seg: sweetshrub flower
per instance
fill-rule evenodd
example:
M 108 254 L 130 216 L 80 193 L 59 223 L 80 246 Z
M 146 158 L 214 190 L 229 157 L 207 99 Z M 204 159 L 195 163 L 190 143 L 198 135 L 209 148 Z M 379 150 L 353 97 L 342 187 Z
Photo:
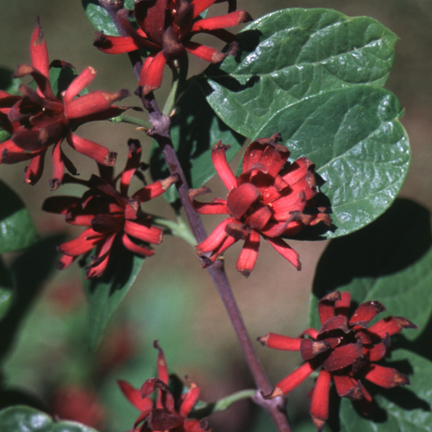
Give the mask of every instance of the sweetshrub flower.
M 74 181 L 89 187 L 82 197 L 59 196 L 47 198 L 42 206 L 45 211 L 65 215 L 66 221 L 71 224 L 88 227 L 75 239 L 62 244 L 57 248 L 63 255 L 58 264 L 59 269 L 67 268 L 77 257 L 90 252 L 96 246 L 96 254 L 91 258 L 91 262 L 86 268 L 86 278 L 100 277 L 108 264 L 113 245 L 119 243 L 131 252 L 143 256 L 153 256 L 154 251 L 149 244 L 161 244 L 163 233 L 161 229 L 152 225 L 151 217 L 142 212 L 141 204 L 164 193 L 167 188 L 177 180 L 177 176 L 171 176 L 164 180 L 159 180 L 138 190 L 129 199 L 128 192 L 130 181 L 140 166 L 141 146 L 137 140 L 129 140 L 129 154 L 125 169 L 119 177 L 113 179 L 107 174 L 101 177 L 93 175 L 89 181 Z M 115 184 L 120 178 L 120 191 L 116 191 Z
M 210 203 L 198 203 L 194 198 L 198 195 L 209 192 L 207 188 L 192 190 L 190 196 L 195 210 L 202 214 L 229 214 L 228 218 L 218 225 L 206 240 L 195 247 L 204 262 L 205 267 L 214 262 L 219 255 L 240 239 L 245 241 L 236 265 L 237 270 L 247 277 L 254 267 L 257 258 L 261 236 L 271 244 L 273 248 L 300 270 L 299 255 L 282 238 L 292 237 L 308 226 L 312 226 L 322 222 L 330 226 L 331 220 L 326 212 L 326 208 L 318 207 L 313 200 L 317 193 L 316 180 L 314 172 L 314 166 L 310 160 L 304 157 L 297 160 L 291 164 L 286 164 L 290 153 L 288 149 L 276 143 L 282 139 L 278 133 L 269 138 L 263 138 L 251 143 L 245 153 L 243 161 L 243 173 L 237 178 L 229 167 L 226 157 L 226 150 L 230 148 L 219 141 L 212 150 L 212 160 L 217 173 L 229 191 L 226 200 L 217 198 Z
M 235 2 L 229 1 L 231 12 L 225 15 L 209 18 L 200 19 L 200 14 L 219 0 L 157 0 L 153 1 L 143 0 L 136 0 L 134 8 L 134 14 L 139 27 L 136 31 L 129 20 L 130 10 L 119 10 L 118 15 L 119 21 L 127 35 L 119 37 L 105 35 L 101 32 L 97 33 L 94 44 L 100 50 L 109 54 L 120 54 L 134 51 L 143 48 L 151 50 L 143 66 L 139 82 L 145 95 L 161 86 L 163 70 L 167 62 L 172 66 L 176 67 L 179 59 L 187 52 L 211 63 L 217 63 L 223 60 L 227 54 L 236 54 L 235 36 L 223 28 L 230 27 L 252 20 L 250 16 L 245 10 L 235 11 Z M 189 40 L 197 33 L 203 33 L 210 34 L 231 45 L 231 49 L 225 54 L 213 48 Z
M 55 95 L 49 80 L 50 67 L 47 47 L 39 22 L 32 34 L 30 43 L 31 65 L 19 65 L 14 76 L 19 77 L 31 75 L 37 85 L 37 91 L 25 84 L 21 84 L 19 88 L 22 96 L 14 96 L 0 90 L 0 126 L 11 134 L 11 138 L 0 144 L 0 163 L 10 164 L 31 159 L 30 164 L 26 170 L 24 180 L 27 184 L 35 184 L 41 177 L 43 171 L 45 154 L 52 145 L 53 170 L 54 175 L 50 182 L 51 190 L 56 189 L 62 182 L 65 169 L 75 174 L 76 169 L 60 148 L 64 138 L 73 149 L 93 159 L 99 164 L 110 166 L 115 164 L 116 154 L 97 143 L 80 137 L 73 132 L 78 126 L 89 121 L 109 119 L 125 111 L 128 107 L 116 107 L 111 104 L 129 95 L 128 90 L 121 90 L 117 92 L 95 91 L 79 97 L 80 93 L 94 80 L 96 72 L 93 68 L 88 67 L 72 81 L 68 88 L 60 95 Z M 50 66 L 71 67 L 67 63 L 55 61 Z
M 384 306 L 377 301 L 370 301 L 362 304 L 349 316 L 350 302 L 350 293 L 337 291 L 327 295 L 320 300 L 318 306 L 321 327 L 319 331 L 312 328 L 305 330 L 300 337 L 296 338 L 270 333 L 257 339 L 264 345 L 271 348 L 290 351 L 299 351 L 305 363 L 278 383 L 268 398 L 285 395 L 302 383 L 314 370 L 320 369 L 316 383 L 312 393 L 310 413 L 318 431 L 322 430 L 329 415 L 329 392 L 332 379 L 338 395 L 355 401 L 365 415 L 369 414 L 373 408 L 373 398 L 364 385 L 365 380 L 385 388 L 409 384 L 409 378 L 395 369 L 377 364 L 380 360 L 384 359 L 390 346 L 390 337 L 405 328 L 418 328 L 405 318 L 389 316 L 368 327 L 371 320 L 379 313 L 385 310 Z
M 166 362 L 163 350 L 158 346 L 157 341 L 153 344 L 158 350 L 157 368 L 158 372 L 158 378 L 151 378 L 145 381 L 140 390 L 134 388 L 127 382 L 120 380 L 118 382 L 123 393 L 126 397 L 141 413 L 135 422 L 134 427 L 131 432 L 167 431 L 182 432 L 199 432 L 204 430 L 212 432 L 205 420 L 188 419 L 187 417 L 198 400 L 200 392 L 199 387 L 194 383 L 190 381 L 191 386 L 188 392 L 175 397 L 171 392 L 168 386 L 169 382 L 169 376 Z M 156 402 L 149 396 L 157 390 Z

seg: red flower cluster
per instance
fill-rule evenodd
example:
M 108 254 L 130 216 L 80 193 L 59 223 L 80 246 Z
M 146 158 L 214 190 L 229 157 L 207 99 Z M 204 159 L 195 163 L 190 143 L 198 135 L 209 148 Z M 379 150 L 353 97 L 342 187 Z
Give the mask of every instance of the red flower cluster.
M 155 341 L 154 346 L 159 350 L 157 363 L 158 373 L 158 378 L 151 378 L 145 381 L 140 390 L 134 388 L 128 383 L 124 381 L 119 381 L 120 387 L 123 393 L 127 398 L 141 413 L 135 422 L 132 432 L 168 431 L 179 432 L 194 432 L 211 431 L 205 420 L 195 420 L 187 419 L 188 415 L 198 400 L 200 391 L 196 384 L 192 382 L 188 393 L 183 393 L 177 401 L 168 388 L 169 376 L 165 358 L 163 351 Z M 149 396 L 158 389 L 156 402 Z
M 101 33 L 96 33 L 95 46 L 102 51 L 109 54 L 118 54 L 130 52 L 143 48 L 149 49 L 150 53 L 146 60 L 142 69 L 139 85 L 143 88 L 143 93 L 147 94 L 161 86 L 163 70 L 167 62 L 172 66 L 176 67 L 178 61 L 187 51 L 200 58 L 212 63 L 217 63 L 223 60 L 227 55 L 213 48 L 189 40 L 197 33 L 211 34 L 227 43 L 235 42 L 235 36 L 223 28 L 230 27 L 252 20 L 250 16 L 245 10 L 234 11 L 222 16 L 200 19 L 199 15 L 216 2 L 227 1 L 223 0 L 157 0 L 153 1 L 143 0 L 136 0 L 134 9 L 135 17 L 139 25 L 138 31 L 133 27 L 129 20 L 130 11 L 121 9 L 118 13 L 119 21 L 127 35 L 120 37 L 108 36 Z M 235 49 L 233 45 L 228 54 L 235 54 Z M 233 2 L 229 1 L 231 10 L 235 9 Z
M 254 267 L 258 255 L 260 235 L 270 243 L 274 249 L 300 270 L 300 264 L 298 254 L 284 242 L 283 237 L 290 237 L 298 233 L 306 227 L 315 225 L 322 222 L 330 226 L 331 220 L 324 208 L 318 208 L 313 200 L 317 193 L 314 166 L 309 159 L 303 157 L 290 164 L 286 164 L 290 153 L 288 149 L 276 143 L 281 139 L 279 134 L 275 134 L 269 139 L 265 138 L 252 142 L 245 152 L 243 163 L 243 173 L 237 178 L 229 167 L 225 153 L 229 146 L 223 145 L 220 140 L 212 150 L 212 158 L 215 169 L 229 192 L 226 200 L 218 198 L 206 204 L 195 201 L 195 196 L 209 192 L 206 188 L 191 191 L 190 195 L 195 209 L 202 214 L 227 214 L 231 216 L 219 224 L 210 236 L 196 247 L 197 252 L 204 259 L 206 267 L 214 262 L 219 255 L 240 239 L 246 240 L 235 267 L 247 277 Z
M 144 214 L 141 209 L 141 204 L 164 193 L 167 188 L 177 180 L 177 176 L 171 176 L 164 180 L 160 180 L 140 189 L 129 198 L 128 191 L 130 181 L 140 165 L 141 147 L 137 140 L 130 140 L 128 160 L 125 169 L 120 177 L 120 193 L 115 189 L 116 179 L 98 177 L 93 175 L 89 181 L 81 182 L 90 189 L 80 198 L 76 197 L 60 196 L 48 198 L 42 206 L 45 211 L 65 215 L 67 222 L 74 225 L 87 226 L 78 238 L 60 245 L 57 250 L 64 254 L 58 264 L 61 269 L 67 268 L 78 256 L 89 253 L 96 246 L 96 255 L 92 257 L 91 262 L 86 269 L 87 278 L 97 277 L 101 276 L 108 264 L 110 253 L 116 238 L 120 239 L 123 246 L 130 251 L 142 256 L 152 256 L 155 252 L 147 243 L 160 244 L 162 240 L 162 229 L 152 226 L 150 216 Z
M 285 395 L 304 381 L 315 370 L 321 367 L 312 395 L 310 413 L 318 431 L 321 431 L 329 415 L 329 391 L 332 378 L 338 395 L 355 401 L 364 414 L 370 413 L 373 407 L 373 399 L 362 382 L 366 380 L 385 388 L 409 384 L 408 377 L 394 369 L 376 364 L 386 356 L 390 343 L 390 337 L 405 328 L 416 328 L 418 327 L 403 317 L 387 317 L 368 327 L 371 320 L 379 313 L 385 310 L 384 306 L 375 300 L 361 304 L 350 317 L 348 313 L 350 308 L 350 292 L 334 292 L 327 295 L 320 300 L 318 307 L 320 319 L 322 325 L 319 331 L 311 328 L 303 332 L 302 336 L 306 335 L 310 338 L 294 338 L 271 333 L 258 339 L 262 344 L 275 349 L 300 352 L 305 363 L 278 383 L 268 398 Z
M 61 419 L 78 422 L 93 428 L 104 429 L 106 425 L 107 415 L 108 414 L 97 392 L 91 389 L 77 386 L 70 386 L 56 388 L 51 397 L 50 408 L 52 414 Z
M 0 90 L 0 126 L 11 134 L 11 138 L 0 144 L 0 163 L 10 164 L 31 159 L 30 165 L 26 170 L 24 181 L 34 185 L 42 176 L 45 154 L 50 146 L 53 146 L 53 178 L 50 182 L 51 189 L 56 189 L 61 183 L 64 175 L 65 167 L 72 173 L 76 173 L 76 169 L 60 148 L 64 138 L 73 149 L 93 159 L 99 164 L 111 166 L 115 163 L 116 155 L 103 146 L 72 133 L 78 126 L 89 121 L 109 119 L 124 111 L 127 107 L 113 107 L 112 103 L 129 95 L 126 89 L 115 93 L 96 91 L 77 98 L 78 94 L 93 81 L 96 73 L 93 68 L 88 67 L 78 75 L 60 97 L 54 94 L 49 79 L 50 67 L 47 46 L 39 23 L 31 35 L 30 49 L 32 65 L 19 65 L 14 76 L 21 77 L 31 74 L 37 86 L 37 91 L 25 84 L 20 85 L 21 96 L 13 96 Z M 63 62 L 54 62 L 61 67 L 71 66 Z

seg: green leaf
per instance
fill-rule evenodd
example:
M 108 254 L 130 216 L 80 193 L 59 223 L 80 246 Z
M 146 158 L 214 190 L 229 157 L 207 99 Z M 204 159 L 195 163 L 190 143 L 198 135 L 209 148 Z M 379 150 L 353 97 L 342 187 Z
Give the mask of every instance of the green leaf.
M 405 132 L 399 121 L 403 110 L 395 96 L 379 87 L 385 83 L 393 62 L 396 35 L 371 18 L 351 18 L 334 11 L 323 9 L 290 9 L 271 13 L 247 26 L 238 36 L 242 52 L 238 59 L 228 56 L 220 66 L 211 66 L 198 81 L 215 113 L 233 130 L 252 139 L 269 136 L 280 131 L 286 145 L 291 151 L 291 159 L 306 156 L 316 164 L 318 173 L 327 181 L 321 189 L 331 201 L 335 231 L 326 233 L 326 237 L 338 237 L 357 230 L 371 222 L 388 208 L 401 188 L 408 170 L 410 158 L 409 143 Z
M 23 406 L 13 406 L 0 411 L 0 430 L 3 432 L 96 432 L 96 430 L 85 425 L 70 421 L 55 421 L 48 415 L 31 407 Z
M 332 211 L 331 217 L 336 228 L 335 232 L 327 232 L 326 237 L 339 237 L 355 231 L 370 223 L 386 210 L 395 199 L 404 182 L 409 168 L 410 158 L 410 148 L 405 130 L 398 120 L 401 110 L 398 100 L 388 91 L 364 86 L 348 89 L 334 91 L 305 100 L 295 105 L 282 110 L 270 120 L 258 136 L 270 136 L 276 131 L 281 132 L 293 160 L 305 155 L 317 165 L 317 171 L 326 182 L 320 189 L 330 200 Z
M 11 273 L 0 256 L 0 320 L 5 316 L 11 306 L 13 294 L 14 285 Z
M 210 67 L 205 73 L 212 91 L 208 96 L 208 100 L 222 120 L 239 133 L 252 138 L 253 132 L 262 128 L 276 112 L 309 97 L 331 90 L 342 89 L 361 84 L 368 84 L 379 88 L 385 83 L 393 63 L 394 47 L 397 37 L 376 20 L 365 17 L 351 18 L 333 10 L 323 9 L 287 9 L 271 13 L 255 21 L 243 29 L 237 36 L 241 52 L 239 58 L 228 56 L 219 67 Z
M 71 83 L 77 76 L 74 68 L 69 66 L 63 67 L 54 65 L 50 67 L 49 73 L 50 83 L 53 91 L 55 95 L 59 98 L 61 98 L 61 94 L 68 88 Z M 81 95 L 88 93 L 88 89 L 84 89 L 80 94 Z
M 208 104 L 200 87 L 195 79 L 189 79 L 187 88 L 176 107 L 176 113 L 173 118 L 171 132 L 172 141 L 189 184 L 193 188 L 199 188 L 216 173 L 211 158 L 211 149 L 220 139 L 224 144 L 228 144 L 232 147 L 227 152 L 227 157 L 230 161 L 239 151 L 244 141 L 244 137 L 236 133 L 228 127 L 217 117 L 212 109 Z M 155 146 L 151 161 L 152 178 L 164 178 L 169 174 L 160 149 Z M 173 187 L 165 196 L 170 202 L 174 202 L 177 197 L 176 191 Z
M 0 253 L 17 251 L 28 247 L 37 241 L 37 232 L 28 212 L 23 203 L 16 193 L 0 180 L 0 197 L 2 204 L 0 207 Z
M 101 277 L 90 279 L 84 279 L 84 287 L 89 303 L 89 332 L 90 344 L 93 349 L 97 347 L 108 322 L 113 313 L 117 308 L 133 284 L 144 262 L 144 258 L 134 255 L 128 251 L 120 244 L 114 243 L 111 254 L 109 265 Z
M 37 297 L 40 291 L 55 268 L 55 262 L 58 257 L 55 247 L 63 241 L 63 236 L 56 235 L 41 240 L 29 248 L 15 260 L 13 262 L 10 267 L 10 271 L 15 289 L 13 291 L 11 304 L 10 304 L 0 322 L 0 360 L 2 360 L 13 344 L 17 333 L 29 309 L 32 305 Z
M 13 76 L 14 72 L 11 70 L 7 68 L 0 67 L 0 89 L 12 95 L 20 94 L 19 93 L 19 86 L 21 81 Z
M 211 403 L 198 400 L 190 414 L 195 418 L 202 418 L 210 415 L 216 412 L 220 411 L 224 411 L 231 407 L 235 403 L 241 400 L 248 399 L 252 399 L 256 395 L 257 389 L 249 389 L 245 390 L 239 391 L 229 395 L 214 402 Z
M 340 410 L 340 418 L 341 432 L 374 432 L 378 430 L 382 432 L 408 431 L 413 432 L 432 432 L 431 392 L 430 387 L 432 380 L 432 363 L 426 359 L 411 352 L 403 350 L 397 350 L 392 356 L 390 364 L 394 361 L 398 361 L 396 368 L 403 373 L 408 373 L 411 384 L 405 388 L 381 389 L 375 397 L 376 402 L 379 408 L 371 414 L 370 418 L 359 415 L 350 400 L 342 398 Z
M 99 4 L 98 0 L 82 0 L 82 4 L 84 8 L 86 14 L 91 23 L 97 31 L 103 31 L 107 35 L 118 36 L 119 34 L 111 18 L 105 9 L 101 6 Z M 124 8 L 130 9 L 134 10 L 134 0 L 124 0 Z
M 432 312 L 432 298 L 430 294 L 432 277 L 432 238 L 429 212 L 421 206 L 409 200 L 398 199 L 386 213 L 367 227 L 346 237 L 332 240 L 324 252 L 318 264 L 313 285 L 314 296 L 311 303 L 310 320 L 313 327 L 320 328 L 317 310 L 317 301 L 326 294 L 336 290 L 349 291 L 353 300 L 358 304 L 376 299 L 385 306 L 387 315 L 406 317 L 419 326 L 419 330 L 406 330 L 401 333 L 405 338 L 412 340 L 419 337 L 429 320 Z M 429 343 L 416 344 L 410 347 L 425 355 L 432 356 L 432 348 Z M 378 317 L 385 317 L 383 313 Z

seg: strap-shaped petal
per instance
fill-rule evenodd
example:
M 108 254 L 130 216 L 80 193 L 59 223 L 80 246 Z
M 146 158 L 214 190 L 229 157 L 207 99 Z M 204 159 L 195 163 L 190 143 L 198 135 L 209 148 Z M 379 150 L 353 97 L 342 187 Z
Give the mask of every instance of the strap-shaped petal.
M 127 382 L 122 380 L 117 380 L 118 384 L 122 392 L 125 396 L 135 407 L 141 411 L 145 411 L 150 410 L 153 406 L 153 401 L 149 398 L 143 398 L 140 391 L 132 386 Z
M 237 270 L 247 277 L 249 276 L 255 265 L 258 255 L 259 248 L 260 242 L 260 237 L 259 233 L 252 229 L 247 237 L 243 247 L 238 258 L 236 265 Z
M 273 333 L 269 333 L 264 336 L 257 339 L 262 344 L 270 348 L 281 350 L 290 351 L 300 351 L 301 344 L 304 339 L 285 336 Z
M 310 412 L 312 419 L 318 432 L 321 432 L 329 415 L 329 398 L 331 378 L 331 374 L 322 368 L 318 375 L 318 377 L 313 391 L 311 403 Z
M 217 173 L 228 190 L 229 191 L 237 186 L 237 179 L 230 167 L 227 160 L 226 156 L 226 152 L 231 146 L 223 145 L 220 139 L 217 144 L 212 148 L 211 155 L 213 164 Z
M 95 160 L 96 162 L 106 166 L 112 166 L 115 164 L 117 153 L 109 151 L 107 148 L 97 143 L 81 137 L 73 133 L 69 133 L 66 138 L 69 145 L 75 150 Z
M 365 378 L 369 381 L 379 386 L 386 388 L 392 388 L 400 385 L 404 386 L 410 384 L 408 377 L 406 375 L 399 372 L 396 369 L 382 366 L 375 364 L 371 364 L 368 371 L 365 374 Z
M 417 326 L 405 318 L 401 317 L 388 317 L 381 320 L 376 323 L 369 328 L 368 332 L 376 335 L 381 338 L 384 338 L 387 334 L 390 336 L 400 332 L 403 328 L 417 328 Z
M 154 226 L 136 222 L 130 220 L 126 220 L 124 224 L 124 231 L 132 237 L 136 238 L 140 240 L 154 244 L 159 244 L 162 242 L 163 230 Z
M 276 385 L 274 389 L 271 394 L 263 397 L 270 398 L 285 395 L 301 384 L 302 382 L 306 380 L 315 369 L 309 362 L 306 362 L 278 383 Z
M 275 250 L 279 253 L 299 270 L 301 270 L 301 264 L 299 260 L 299 254 L 280 238 L 266 238 L 266 239 Z
M 88 66 L 74 79 L 65 92 L 63 99 L 64 103 L 69 103 L 83 90 L 93 81 L 96 75 L 96 71 L 92 67 Z
M 222 29 L 226 27 L 232 27 L 252 20 L 252 18 L 247 12 L 243 10 L 239 10 L 228 14 L 199 20 L 195 21 L 191 28 L 190 32 L 199 32 L 203 31 L 210 30 Z

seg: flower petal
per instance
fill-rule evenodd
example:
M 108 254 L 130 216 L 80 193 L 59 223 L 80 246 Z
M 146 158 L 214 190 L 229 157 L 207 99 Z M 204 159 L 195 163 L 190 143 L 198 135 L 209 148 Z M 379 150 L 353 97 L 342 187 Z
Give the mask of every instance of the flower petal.
M 226 27 L 230 27 L 245 23 L 252 20 L 252 17 L 247 12 L 243 10 L 239 10 L 228 14 L 199 20 L 195 21 L 190 30 L 191 33 L 196 32 L 200 32 L 210 30 L 222 29 Z
M 206 239 L 195 247 L 196 251 L 197 251 L 198 255 L 202 255 L 211 252 L 217 248 L 224 241 L 228 235 L 225 230 L 226 226 L 230 223 L 234 223 L 237 221 L 233 218 L 228 218 L 221 222 Z
M 124 224 L 124 231 L 129 235 L 140 240 L 154 244 L 159 244 L 162 242 L 163 230 L 148 224 L 139 223 L 126 220 Z
M 108 110 L 115 101 L 123 99 L 130 95 L 127 90 L 124 89 L 117 92 L 97 91 L 92 92 L 72 100 L 65 104 L 65 115 L 70 120 L 75 119 L 79 120 L 87 116 Z
M 93 81 L 96 75 L 96 71 L 90 66 L 84 69 L 71 83 L 65 92 L 63 99 L 64 103 L 67 104 L 69 103 L 83 90 Z
M 236 269 L 240 272 L 245 276 L 248 277 L 255 265 L 258 255 L 259 246 L 260 242 L 260 237 L 257 231 L 252 230 L 247 237 L 243 247 L 238 258 L 236 265 Z
M 53 168 L 53 178 L 49 180 L 50 189 L 53 191 L 57 189 L 62 183 L 63 177 L 64 176 L 65 166 L 63 160 L 61 146 L 61 141 L 53 146 L 52 154 Z
M 143 94 L 146 95 L 160 87 L 162 83 L 163 74 L 163 70 L 166 63 L 166 59 L 162 51 L 161 51 L 154 55 L 150 55 L 146 60 L 143 66 L 140 77 L 139 84 L 143 89 Z
M 401 317 L 388 317 L 381 320 L 376 323 L 369 328 L 368 332 L 378 336 L 382 339 L 387 335 L 391 336 L 399 332 L 405 328 L 418 328 L 417 326 L 405 318 Z
M 363 357 L 363 353 L 361 343 L 349 344 L 337 347 L 333 350 L 323 363 L 323 367 L 330 372 L 342 369 L 353 364 L 357 360 Z
M 255 203 L 260 199 L 261 195 L 260 191 L 253 184 L 249 183 L 245 183 L 236 188 L 231 189 L 227 197 L 227 205 L 231 215 L 239 221 L 244 215 L 251 207 Z
M 363 398 L 363 394 L 361 389 L 362 387 L 360 382 L 351 377 L 347 375 L 341 375 L 333 374 L 333 378 L 337 392 L 340 397 L 344 397 L 348 398 L 352 400 L 358 400 Z
M 71 256 L 75 257 L 88 252 L 93 249 L 96 245 L 102 241 L 106 237 L 89 228 L 80 234 L 78 238 L 69 241 L 62 244 L 57 247 L 58 252 Z
M 334 317 L 335 313 L 335 301 L 341 298 L 340 291 L 336 291 L 326 295 L 319 300 L 318 305 L 318 311 L 320 319 L 321 325 L 322 325 L 330 318 Z
M 313 391 L 311 403 L 310 412 L 312 419 L 318 432 L 321 432 L 329 415 L 329 398 L 331 378 L 331 374 L 324 369 L 320 371 Z
M 264 336 L 257 339 L 261 344 L 274 349 L 289 351 L 300 351 L 301 342 L 305 339 L 299 338 L 295 338 L 281 335 L 273 333 L 269 333 Z
M 122 54 L 131 52 L 140 49 L 140 44 L 130 36 L 110 36 L 106 35 L 102 32 L 97 32 L 93 43 L 96 48 L 103 52 L 107 54 Z
M 207 9 L 217 1 L 215 0 L 192 0 L 193 12 L 193 18 L 195 18 Z
M 264 396 L 266 398 L 272 398 L 285 395 L 301 384 L 305 380 L 306 380 L 315 369 L 309 362 L 306 362 L 278 383 L 270 395 Z
M 198 400 L 199 399 L 200 391 L 199 387 L 193 382 L 191 382 L 191 385 L 187 394 L 186 394 L 184 399 L 180 407 L 180 413 L 183 417 L 187 417 L 187 416 L 194 406 Z
M 317 341 L 310 339 L 301 339 L 300 351 L 303 360 L 308 361 L 314 358 L 318 355 L 332 348 L 331 344 L 325 340 Z
M 44 151 L 34 156 L 29 165 L 25 170 L 24 182 L 33 185 L 37 183 L 41 177 L 43 172 L 44 164 L 45 151 Z
M 154 341 L 154 346 L 158 351 L 157 366 L 158 374 L 158 378 L 166 384 L 168 385 L 169 379 L 169 375 L 165 356 L 163 351 L 158 344 L 158 341 Z
M 395 369 L 382 366 L 375 364 L 371 364 L 368 371 L 364 377 L 369 381 L 379 386 L 386 388 L 392 388 L 400 385 L 404 386 L 410 384 L 409 379 L 406 375 L 399 372 Z
M 131 240 L 126 233 L 122 237 L 122 242 L 125 247 L 130 251 L 136 254 L 147 257 L 155 254 L 154 250 L 151 247 L 147 246 L 142 246 L 138 245 Z
M 143 398 L 139 390 L 134 388 L 128 382 L 121 380 L 117 380 L 118 383 L 122 392 L 126 397 L 135 407 L 141 411 L 150 410 L 153 406 L 153 401 L 149 398 Z
M 299 260 L 299 256 L 297 252 L 281 239 L 279 238 L 273 238 L 271 239 L 266 237 L 266 239 L 275 250 L 279 253 L 299 270 L 301 270 L 301 264 Z
M 132 178 L 140 164 L 141 156 L 142 151 L 140 141 L 133 139 L 129 139 L 128 142 L 129 151 L 128 152 L 128 157 L 125 168 L 121 174 L 120 185 L 120 190 L 122 195 L 127 196 L 129 185 Z
M 230 147 L 226 145 L 223 145 L 220 139 L 217 144 L 212 148 L 211 155 L 213 164 L 217 173 L 228 190 L 230 191 L 237 186 L 237 179 L 230 167 L 227 160 L 226 156 L 226 152 Z
M 73 133 L 69 133 L 66 138 L 68 143 L 72 148 L 80 153 L 85 155 L 91 158 L 96 161 L 96 162 L 106 166 L 114 166 L 117 157 L 117 153 L 111 152 L 105 147 L 99 144 L 84 138 L 80 137 Z
M 39 22 L 38 21 L 36 28 L 33 30 L 30 42 L 30 50 L 32 65 L 36 69 L 46 77 L 49 77 L 49 59 L 46 41 L 44 40 L 44 36 Z
M 214 63 L 218 63 L 222 61 L 228 55 L 221 52 L 214 48 L 210 47 L 190 41 L 184 44 L 184 48 L 192 54 L 199 58 L 214 64 Z
M 137 191 L 133 196 L 133 198 L 137 198 L 140 202 L 145 202 L 150 200 L 161 195 L 173 184 L 178 181 L 178 175 L 172 175 L 167 178 L 162 180 L 158 180 L 155 182 Z
M 385 311 L 385 307 L 381 303 L 377 301 L 370 301 L 362 304 L 356 309 L 349 321 L 349 325 L 357 325 L 362 327 L 366 327 L 373 318 L 380 312 Z

